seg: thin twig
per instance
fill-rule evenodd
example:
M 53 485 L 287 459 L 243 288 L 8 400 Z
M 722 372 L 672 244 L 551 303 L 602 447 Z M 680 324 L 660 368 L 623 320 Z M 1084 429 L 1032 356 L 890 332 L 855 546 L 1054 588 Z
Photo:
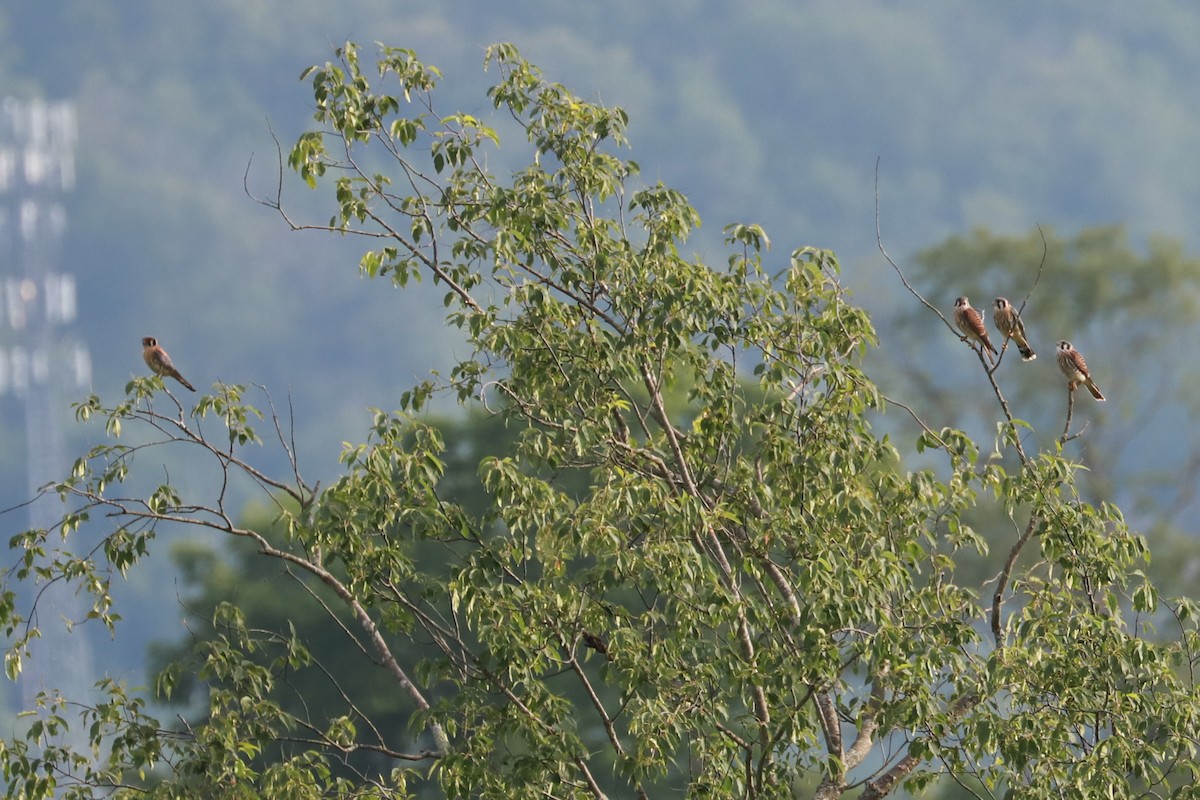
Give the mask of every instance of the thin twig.
M 1023 312 L 1026 305 L 1031 298 L 1033 293 L 1040 281 L 1048 255 L 1048 243 L 1042 227 L 1039 222 L 1036 226 L 1042 240 L 1043 246 L 1043 252 L 1036 276 L 1034 281 L 1018 309 L 1018 317 Z
M 925 299 L 908 281 L 903 272 L 887 252 L 882 243 L 880 219 L 879 176 L 879 167 L 880 159 L 877 158 L 875 174 L 875 215 L 877 246 L 884 258 L 892 267 L 899 277 L 905 288 L 927 308 L 939 317 L 946 326 L 960 338 L 963 338 L 957 329 L 938 308 Z

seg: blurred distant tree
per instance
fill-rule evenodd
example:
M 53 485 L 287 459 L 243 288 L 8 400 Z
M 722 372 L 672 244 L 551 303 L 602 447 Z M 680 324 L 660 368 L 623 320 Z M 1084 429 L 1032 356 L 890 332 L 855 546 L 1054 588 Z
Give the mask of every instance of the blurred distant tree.
M 367 442 L 345 448 L 343 477 L 324 490 L 305 482 L 282 418 L 267 415 L 292 472 L 267 476 L 249 460 L 260 417 L 240 386 L 222 386 L 186 411 L 155 377 L 135 380 L 115 407 L 94 396 L 77 407 L 80 418 L 102 420 L 113 440 L 94 447 L 54 489 L 68 505 L 61 527 L 17 534 L 0 610 L 10 635 L 7 668 L 17 674 L 37 633 L 35 611 L 15 605 L 18 582 L 70 581 L 94 599 L 92 616 L 116 628 L 108 582 L 139 564 L 160 524 L 184 525 L 245 541 L 272 569 L 232 598 L 250 604 L 276 580 L 308 588 L 293 613 L 260 628 L 238 602 L 222 602 L 194 644 L 198 663 L 167 667 L 156 684 L 163 697 L 203 681 L 203 713 L 169 731 L 117 681 L 100 682 L 101 701 L 47 697 L 25 735 L 3 742 L 4 775 L 12 795 L 223 797 L 556 797 L 659 796 L 875 798 L 924 787 L 941 776 L 1024 797 L 1164 796 L 1195 783 L 1200 704 L 1196 696 L 1195 605 L 1161 598 L 1139 570 L 1148 552 L 1112 504 L 1087 500 L 1076 481 L 1076 428 L 1057 418 L 1058 438 L 1034 448 L 1004 391 L 1019 364 L 965 366 L 979 386 L 974 406 L 1000 423 L 992 457 L 958 429 L 925 423 L 916 403 L 906 437 L 880 437 L 868 421 L 886 402 L 859 364 L 876 336 L 865 313 L 846 302 L 833 253 L 804 246 L 770 269 L 766 234 L 755 224 L 726 227 L 729 260 L 717 270 L 678 252 L 700 219 L 676 190 L 637 182 L 637 165 L 614 154 L 625 141 L 626 116 L 550 84 L 509 45 L 492 47 L 486 61 L 501 74 L 489 97 L 526 136 L 529 165 L 505 180 L 485 168 L 498 134 L 475 117 L 435 110 L 438 73 L 405 49 L 381 48 L 376 79 L 360 70 L 358 51 L 348 44 L 335 61 L 309 71 L 321 130 L 302 135 L 287 161 L 313 187 L 331 185 L 338 208 L 326 229 L 375 241 L 360 269 L 401 286 L 422 278 L 444 287 L 449 323 L 470 343 L 460 360 L 404 394 L 395 413 L 378 412 Z M 493 418 L 511 436 L 494 455 L 451 440 L 426 416 L 443 397 Z M 380 702 L 362 703 L 332 668 L 320 689 L 307 676 L 346 656 L 374 665 Z M 242 525 L 227 504 L 232 483 L 255 485 L 273 506 L 273 525 Z M 345 653 L 316 652 L 297 626 L 318 613 L 345 629 Z M 169 455 L 213 466 L 212 485 L 177 486 L 160 464 Z M 989 543 L 963 521 L 982 502 L 1008 529 Z M 480 491 L 472 502 L 454 494 L 449 462 L 472 462 Z M 98 543 L 82 558 L 55 550 L 54 537 L 82 532 Z M 991 558 L 992 576 L 982 583 L 958 568 L 964 554 Z M 81 724 L 95 747 L 73 751 L 59 737 L 67 725 Z M 936 470 L 902 469 L 919 451 L 935 455 Z M 404 725 L 384 725 L 388 705 L 403 710 Z M 1061 377 L 1045 391 L 1065 397 Z

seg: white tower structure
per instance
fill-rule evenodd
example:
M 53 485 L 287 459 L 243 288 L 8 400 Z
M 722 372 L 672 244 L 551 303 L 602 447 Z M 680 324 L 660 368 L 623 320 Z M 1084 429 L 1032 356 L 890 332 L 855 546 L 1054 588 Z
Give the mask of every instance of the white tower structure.
M 75 278 L 60 269 L 61 246 L 68 219 L 64 199 L 75 183 L 76 116 L 72 103 L 6 98 L 0 101 L 0 404 L 24 418 L 27 497 L 32 497 L 40 486 L 63 476 L 67 467 L 62 441 L 61 422 L 68 417 L 65 398 L 92 384 L 88 349 L 67 331 L 76 314 Z M 71 587 L 56 583 L 38 598 L 36 623 L 43 634 L 21 679 L 22 704 L 27 709 L 39 690 L 56 688 L 81 697 L 91 688 L 90 651 L 84 636 L 67 634 L 63 619 L 77 621 L 84 610 Z M 53 501 L 29 504 L 29 527 L 52 527 L 62 511 Z

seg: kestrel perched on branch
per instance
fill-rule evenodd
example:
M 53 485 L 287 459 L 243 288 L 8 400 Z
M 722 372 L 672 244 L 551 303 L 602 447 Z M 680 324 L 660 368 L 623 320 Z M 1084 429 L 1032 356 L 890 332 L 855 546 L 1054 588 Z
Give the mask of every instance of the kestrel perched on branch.
M 1085 385 L 1094 398 L 1098 401 L 1105 401 L 1105 398 L 1094 382 L 1083 357 L 1068 341 L 1058 341 L 1057 346 L 1057 360 L 1061 370 L 1067 377 L 1069 381 L 1069 388 L 1072 392 L 1080 383 Z
M 1028 361 L 1035 359 L 1037 355 L 1028 344 L 1023 322 L 1016 308 L 1012 306 L 1006 298 L 998 297 L 994 302 L 993 320 L 997 328 L 1007 339 L 1011 339 L 1016 345 L 1023 360 Z
M 143 357 L 148 367 L 159 376 L 170 376 L 192 392 L 196 391 L 192 385 L 184 378 L 174 366 L 167 352 L 159 345 L 154 337 L 144 337 L 142 341 L 143 347 Z
M 967 296 L 961 296 L 955 300 L 954 320 L 957 326 L 967 340 L 977 342 L 986 350 L 994 354 L 999 354 L 990 341 L 982 318 L 978 311 L 970 306 Z

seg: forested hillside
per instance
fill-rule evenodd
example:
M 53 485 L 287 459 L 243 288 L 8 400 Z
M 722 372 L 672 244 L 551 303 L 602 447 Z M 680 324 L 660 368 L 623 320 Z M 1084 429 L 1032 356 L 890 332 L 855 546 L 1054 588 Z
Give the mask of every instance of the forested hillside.
M 79 280 L 79 318 L 72 330 L 91 347 L 94 392 L 115 404 L 132 377 L 147 375 L 138 342 L 155 334 L 202 393 L 215 381 L 262 384 L 284 416 L 294 415 L 296 452 L 308 481 L 334 479 L 342 443 L 362 441 L 377 407 L 389 412 L 429 370 L 463 358 L 463 337 L 445 326 L 444 286 L 402 291 L 355 277 L 363 244 L 318 231 L 294 232 L 270 204 L 279 192 L 292 220 L 323 225 L 339 210 L 331 192 L 311 192 L 280 160 L 313 122 L 310 65 L 322 65 L 345 40 L 358 40 L 369 64 L 375 42 L 410 48 L 447 76 L 431 114 L 476 114 L 501 135 L 485 166 L 501 176 L 521 167 L 523 131 L 491 105 L 483 90 L 499 78 L 481 69 L 488 44 L 511 40 L 550 77 L 589 100 L 626 109 L 632 121 L 623 155 L 645 166 L 629 191 L 663 182 L 684 192 L 704 223 L 686 241 L 685 259 L 724 263 L 723 227 L 734 222 L 761 224 L 774 240 L 829 248 L 841 257 L 839 284 L 870 313 L 880 341 L 863 355 L 865 368 L 888 400 L 927 409 L 930 426 L 961 425 L 984 446 L 999 437 L 978 364 L 953 332 L 911 298 L 876 246 L 876 177 L 882 240 L 906 278 L 947 317 L 960 293 L 986 312 L 997 294 L 1021 303 L 1040 358 L 1024 365 L 1009 352 L 1003 366 L 1016 416 L 1034 424 L 1024 441 L 1031 450 L 1054 448 L 1066 399 L 1053 348 L 1064 337 L 1080 347 L 1110 397 L 1106 405 L 1074 408 L 1081 436 L 1069 444 L 1089 468 L 1078 480 L 1087 502 L 1117 501 L 1134 528 L 1153 535 L 1152 573 L 1184 591 L 1194 571 L 1192 525 L 1200 465 L 1194 396 L 1200 375 L 1189 352 L 1199 324 L 1200 177 L 1191 166 L 1200 136 L 1200 88 L 1196 84 L 1200 11 L 1182 1 L 1141 8 L 1062 1 L 1031 7 L 868 2 L 837 6 L 781 2 L 552 4 L 543 2 L 220 2 L 187 5 L 54 1 L 0 6 L 0 73 L 8 94 L 73 100 L 78 110 L 77 183 L 70 197 L 62 267 Z M 130 636 L 115 654 L 129 671 L 140 670 L 145 641 L 176 638 L 177 590 L 163 553 L 164 569 L 117 586 L 140 600 L 127 610 Z M 27 499 L 19 403 L 0 395 L 0 509 Z M 78 393 L 63 393 L 64 469 L 91 441 L 66 406 Z M 170 476 L 179 484 L 205 488 L 214 476 L 187 463 L 170 461 Z M 909 419 L 894 406 L 871 424 L 912 438 Z M 277 449 L 263 448 L 248 457 L 275 471 L 289 467 Z M 23 525 L 11 515 L 1 518 L 7 536 Z M 973 524 L 992 536 L 985 511 Z M 763 254 L 786 264 L 787 252 Z
M 0 9 L 5 86 L 78 102 L 81 133 L 65 260 L 81 281 L 81 326 L 94 349 L 96 389 L 114 390 L 140 369 L 136 342 L 149 330 L 171 345 L 204 385 L 216 378 L 258 381 L 295 397 L 313 456 L 330 465 L 340 441 L 364 418 L 362 410 L 421 374 L 454 344 L 421 335 L 440 314 L 415 295 L 398 318 L 391 299 L 340 277 L 353 252 L 329 237 L 293 234 L 243 193 L 243 173 L 257 194 L 274 190 L 277 164 L 271 129 L 286 145 L 307 122 L 300 69 L 328 58 L 330 47 L 348 39 L 410 46 L 457 77 L 450 102 L 470 96 L 468 111 L 488 115 L 474 90 L 487 83 L 478 68 L 487 43 L 512 39 L 531 59 L 582 94 L 623 106 L 636 118 L 631 153 L 688 194 L 708 223 L 693 246 L 711 247 L 721 224 L 736 217 L 799 233 L 839 250 L 850 271 L 846 281 L 872 310 L 886 310 L 892 286 L 874 249 L 873 168 L 881 157 L 883 231 L 893 252 L 902 256 L 978 225 L 999 233 L 1023 233 L 1039 222 L 1065 232 L 1110 221 L 1127 225 L 1137 247 L 1149 232 L 1162 232 L 1192 247 L 1200 181 L 1188 168 L 1200 126 L 1192 34 L 1200 30 L 1200 13 L 1187 3 L 1159 4 L 1151 14 L 1120 6 L 1098 13 L 1087 3 L 1052 3 L 1036 7 L 857 4 L 852 9 L 763 1 L 730 6 L 681 2 L 557 6 L 543 3 L 414 3 L 226 2 L 173 6 L 140 1 L 116 4 L 57 1 Z M 295 207 L 323 220 L 331 211 L 293 183 L 285 187 Z

